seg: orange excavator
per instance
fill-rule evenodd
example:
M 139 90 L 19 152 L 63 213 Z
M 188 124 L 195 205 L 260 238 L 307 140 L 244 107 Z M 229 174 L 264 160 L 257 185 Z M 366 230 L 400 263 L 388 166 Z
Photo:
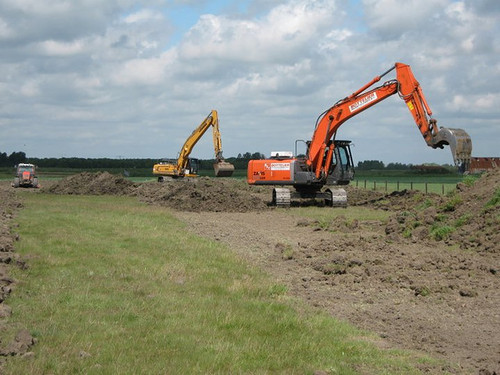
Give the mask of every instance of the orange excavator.
M 415 78 L 409 65 L 401 63 L 396 64 L 381 75 L 376 77 L 351 95 L 340 100 L 321 114 L 318 118 L 312 139 L 307 142 L 307 151 L 304 157 L 295 156 L 290 152 L 272 152 L 270 159 L 249 161 L 247 172 L 247 182 L 251 185 L 281 185 L 282 187 L 273 189 L 272 203 L 279 206 L 289 206 L 292 198 L 311 198 L 324 199 L 328 206 L 347 206 L 347 196 L 344 189 L 322 188 L 326 185 L 347 185 L 354 178 L 354 167 L 349 141 L 336 139 L 337 131 L 344 122 L 396 93 L 404 100 L 427 145 L 435 149 L 449 144 L 455 165 L 462 171 L 467 171 L 471 159 L 472 145 L 469 135 L 463 130 L 443 127 L 439 129 L 419 83 Z M 396 70 L 396 79 L 390 80 L 375 88 L 370 88 L 394 69 Z M 291 191 L 284 185 L 292 185 L 296 191 Z

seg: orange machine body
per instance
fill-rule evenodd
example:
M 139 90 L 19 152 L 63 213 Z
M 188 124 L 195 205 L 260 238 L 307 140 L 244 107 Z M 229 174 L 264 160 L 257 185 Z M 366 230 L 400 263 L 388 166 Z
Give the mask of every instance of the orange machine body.
M 272 184 L 276 183 L 286 185 L 294 184 L 294 165 L 296 161 L 295 159 L 285 159 L 281 160 L 273 159 L 268 159 L 264 160 L 250 160 L 247 170 L 247 180 L 249 184 Z

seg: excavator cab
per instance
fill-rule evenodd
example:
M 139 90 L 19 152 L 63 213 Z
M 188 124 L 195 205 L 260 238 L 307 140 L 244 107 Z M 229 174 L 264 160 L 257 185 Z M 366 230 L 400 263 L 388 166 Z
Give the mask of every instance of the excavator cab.
M 354 177 L 354 165 L 353 161 L 350 147 L 351 141 L 345 140 L 336 140 L 334 143 L 334 149 L 332 161 L 327 178 L 326 185 L 346 185 L 350 183 Z
M 200 164 L 200 163 L 199 159 L 193 158 L 189 158 L 188 161 L 187 170 L 186 168 L 185 175 L 188 176 L 193 175 L 197 175 L 199 170 Z

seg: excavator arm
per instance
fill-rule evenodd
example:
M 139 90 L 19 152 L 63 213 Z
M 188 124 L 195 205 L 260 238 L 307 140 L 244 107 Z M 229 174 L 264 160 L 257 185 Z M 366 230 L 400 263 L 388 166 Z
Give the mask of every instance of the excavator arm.
M 189 169 L 189 157 L 194 147 L 209 128 L 212 127 L 213 131 L 213 142 L 216 161 L 214 164 L 215 176 L 220 177 L 231 176 L 234 170 L 234 166 L 227 162 L 225 162 L 222 156 L 222 150 L 221 137 L 219 129 L 219 125 L 218 114 L 216 110 L 212 110 L 210 113 L 185 141 L 179 153 L 176 164 L 166 163 L 155 164 L 153 168 L 153 173 L 159 175 L 160 175 L 159 180 L 162 180 L 162 176 L 183 177 Z
M 328 169 L 332 160 L 334 145 L 331 140 L 335 135 L 340 126 L 347 120 L 389 97 L 397 93 L 405 102 L 412 115 L 417 126 L 428 146 L 435 148 L 441 148 L 445 145 L 450 145 L 454 161 L 457 166 L 465 168 L 470 161 L 472 147 L 470 138 L 466 132 L 460 129 L 442 128 L 438 130 L 436 120 L 432 118 L 432 112 L 426 100 L 420 85 L 414 76 L 409 65 L 396 63 L 393 67 L 371 81 L 349 96 L 340 100 L 334 105 L 323 113 L 318 119 L 313 137 L 310 143 L 306 162 L 315 172 L 316 178 L 320 179 L 328 174 Z M 381 86 L 369 89 L 395 68 L 397 78 L 386 82 Z
M 177 169 L 180 171 L 185 169 L 188 165 L 189 161 L 189 157 L 194 147 L 201 138 L 203 136 L 210 126 L 214 126 L 214 136 L 213 134 L 215 153 L 220 152 L 220 134 L 218 131 L 218 115 L 216 110 L 212 110 L 210 113 L 202 122 L 192 133 L 186 140 L 181 149 L 177 161 Z M 215 132 L 215 127 L 217 128 L 218 138 L 218 143 L 217 143 Z

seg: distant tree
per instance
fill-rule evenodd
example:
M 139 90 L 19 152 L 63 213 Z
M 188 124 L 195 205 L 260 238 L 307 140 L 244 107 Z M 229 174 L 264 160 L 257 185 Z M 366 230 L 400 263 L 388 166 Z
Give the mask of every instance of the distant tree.
M 410 164 L 404 164 L 397 162 L 393 163 L 391 163 L 387 164 L 386 169 L 391 170 L 406 170 L 410 169 L 412 165 Z
M 5 167 L 5 166 L 9 166 L 7 153 L 3 152 L 1 153 L 0 154 L 0 166 Z
M 8 158 L 8 161 L 12 166 L 17 164 L 26 162 L 26 154 L 23 152 L 14 152 L 10 154 Z
M 385 167 L 383 162 L 382 161 L 372 160 L 368 160 L 364 161 L 358 162 L 357 169 L 362 170 L 377 170 L 384 169 Z
M 251 159 L 265 159 L 265 155 L 260 153 L 261 152 L 256 152 L 251 155 Z

